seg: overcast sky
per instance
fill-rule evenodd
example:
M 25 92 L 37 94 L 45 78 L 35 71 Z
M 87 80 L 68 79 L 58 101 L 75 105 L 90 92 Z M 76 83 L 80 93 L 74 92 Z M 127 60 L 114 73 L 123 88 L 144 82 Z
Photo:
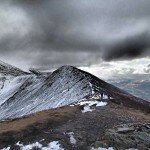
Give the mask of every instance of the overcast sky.
M 109 65 L 118 62 L 124 67 L 125 62 L 129 62 L 131 61 L 135 68 L 140 64 L 145 73 L 150 73 L 150 17 L 150 0 L 76 0 L 0 0 L 0 59 L 21 68 L 26 69 L 29 67 L 44 68 L 48 68 L 57 67 L 68 64 L 68 65 L 83 66 L 91 66 L 103 64 Z M 135 72 L 132 69 L 128 71 Z

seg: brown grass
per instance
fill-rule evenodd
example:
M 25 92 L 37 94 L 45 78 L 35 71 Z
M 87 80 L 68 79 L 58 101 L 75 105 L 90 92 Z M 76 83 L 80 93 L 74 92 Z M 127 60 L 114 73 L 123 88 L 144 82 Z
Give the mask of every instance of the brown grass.
M 0 134 L 4 133 L 5 132 L 18 131 L 23 130 L 32 125 L 38 126 L 37 125 L 45 124 L 47 122 L 51 122 L 52 125 L 55 124 L 61 123 L 73 117 L 79 109 L 79 107 L 71 107 L 67 106 L 65 107 L 64 107 L 53 109 L 43 111 L 39 112 L 26 116 L 14 119 L 12 119 L 5 121 L 0 122 Z

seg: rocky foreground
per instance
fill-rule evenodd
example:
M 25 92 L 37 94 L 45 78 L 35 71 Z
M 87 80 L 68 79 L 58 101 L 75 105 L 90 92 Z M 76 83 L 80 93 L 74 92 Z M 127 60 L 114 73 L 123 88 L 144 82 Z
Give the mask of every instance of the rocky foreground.
M 150 114 L 136 109 L 123 106 L 115 103 L 110 100 L 105 106 L 101 106 L 97 107 L 94 104 L 89 111 L 83 112 L 84 106 L 76 105 L 66 106 L 59 108 L 44 111 L 29 115 L 21 118 L 9 120 L 0 123 L 0 149 L 6 148 L 14 150 L 25 149 L 29 148 L 34 149 L 50 149 L 47 144 L 54 142 L 59 142 L 55 145 L 59 146 L 59 149 L 72 150 L 98 150 L 104 148 L 108 149 L 121 150 L 129 149 L 134 148 L 140 150 L 150 150 Z M 57 147 L 53 148 L 57 150 Z

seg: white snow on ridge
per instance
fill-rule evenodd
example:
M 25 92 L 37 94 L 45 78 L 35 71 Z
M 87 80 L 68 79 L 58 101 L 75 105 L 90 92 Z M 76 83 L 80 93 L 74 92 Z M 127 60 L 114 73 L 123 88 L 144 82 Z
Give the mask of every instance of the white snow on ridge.
M 89 84 L 93 95 L 95 93 L 93 87 L 93 86 L 89 81 Z
M 32 148 L 36 147 L 36 148 L 42 148 L 42 145 L 40 143 L 36 142 L 32 144 L 29 144 L 29 145 L 18 144 L 18 146 L 20 146 L 21 150 L 32 150 Z M 16 144 L 17 145 L 17 144 Z
M 108 99 L 108 96 L 104 94 L 103 97 L 103 99 Z
M 64 148 L 61 148 L 61 146 L 58 141 L 54 141 L 50 143 L 49 143 L 48 147 L 43 147 L 42 150 L 64 150 Z
M 101 102 L 103 101 L 99 102 L 96 104 L 96 107 L 103 106 L 107 105 L 107 102 Z
M 26 76 L 18 77 L 14 77 L 8 76 L 4 82 L 3 80 L 3 86 L 1 90 L 0 88 L 0 96 L 1 100 L 0 101 L 0 105 L 3 103 L 12 96 L 16 93 L 23 83 L 27 78 Z
M 94 100 L 96 101 L 82 101 L 78 103 L 77 104 L 81 106 L 84 105 L 86 105 L 91 106 L 96 105 L 96 107 L 100 106 L 104 106 L 107 105 L 107 102 L 98 101 Z
M 9 147 L 1 149 L 2 150 L 10 150 L 10 145 Z
M 94 100 L 96 101 L 81 101 L 77 103 L 77 105 L 84 106 L 82 112 L 83 113 L 87 112 L 91 112 L 95 109 L 91 109 L 91 106 L 95 105 L 96 107 L 100 107 L 108 105 L 107 104 L 107 102 L 98 101 Z
M 91 109 L 90 106 L 86 105 L 86 107 L 85 105 L 82 111 L 82 113 L 91 112 L 95 109 Z

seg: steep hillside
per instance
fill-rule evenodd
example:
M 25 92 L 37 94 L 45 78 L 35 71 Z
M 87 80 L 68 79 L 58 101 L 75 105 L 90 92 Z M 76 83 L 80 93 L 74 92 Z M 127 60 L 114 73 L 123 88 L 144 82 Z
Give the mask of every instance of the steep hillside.
M 75 103 L 85 98 L 95 97 L 99 99 L 103 96 L 108 99 L 110 98 L 117 100 L 116 103 L 121 103 L 128 106 L 146 110 L 149 111 L 149 103 L 133 96 L 111 85 L 88 73 L 71 66 L 64 66 L 49 74 L 39 75 L 35 75 L 33 74 L 14 77 L 7 77 L 0 91 L 0 119 L 13 118 L 33 113 L 39 111 L 47 109 L 54 108 Z
M 15 76 L 25 75 L 30 74 L 26 72 L 21 70 L 18 68 L 8 64 L 1 61 L 0 62 L 0 76 L 10 76 L 8 75 Z

